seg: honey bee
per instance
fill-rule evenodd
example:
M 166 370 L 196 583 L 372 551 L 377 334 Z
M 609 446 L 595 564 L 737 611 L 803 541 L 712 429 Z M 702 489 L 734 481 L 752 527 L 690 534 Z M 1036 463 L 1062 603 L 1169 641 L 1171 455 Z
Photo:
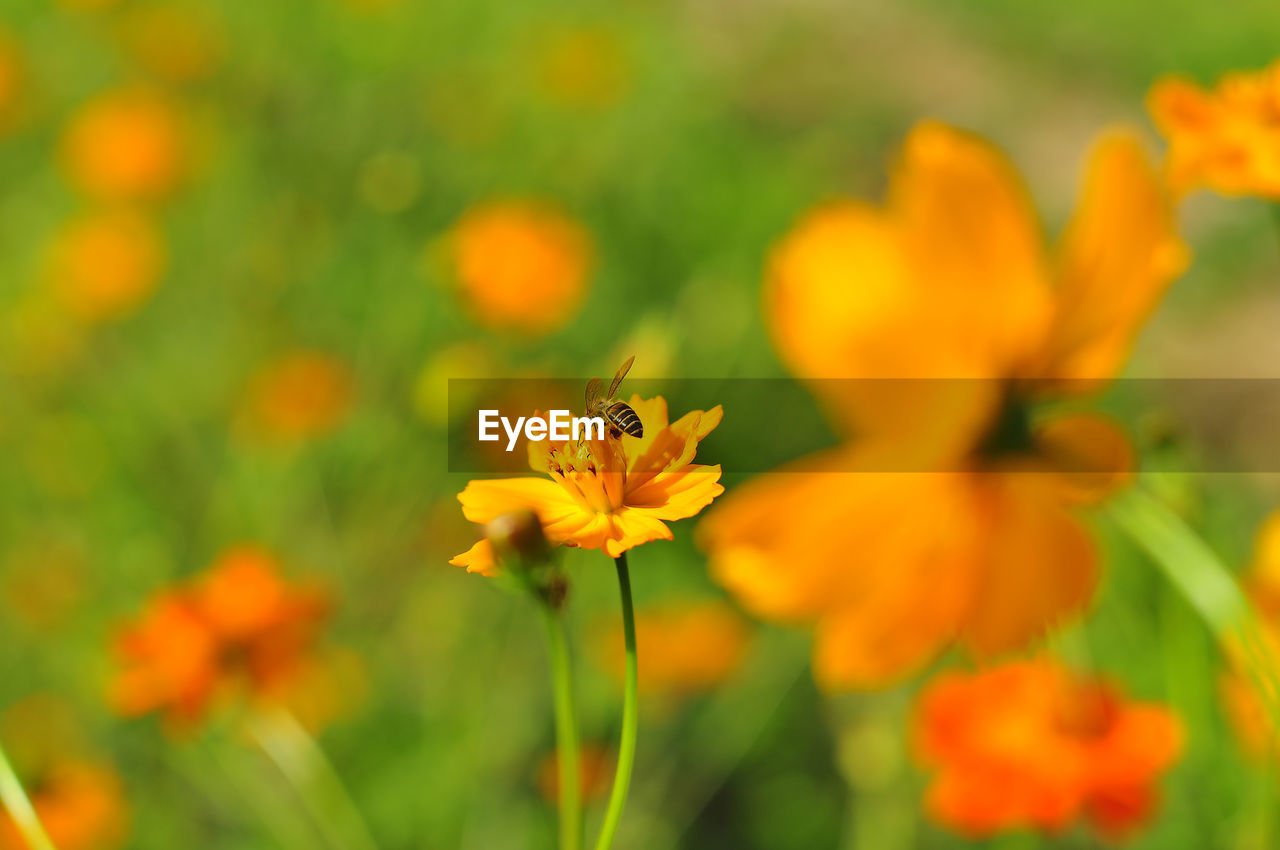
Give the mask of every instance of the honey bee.
M 643 436 L 643 426 L 641 420 L 631 406 L 614 398 L 616 391 L 635 360 L 633 355 L 623 363 L 612 380 L 607 393 L 602 397 L 600 391 L 602 381 L 597 377 L 591 379 L 586 388 L 586 416 L 598 416 L 604 419 L 613 438 L 618 439 L 624 434 L 639 438 Z

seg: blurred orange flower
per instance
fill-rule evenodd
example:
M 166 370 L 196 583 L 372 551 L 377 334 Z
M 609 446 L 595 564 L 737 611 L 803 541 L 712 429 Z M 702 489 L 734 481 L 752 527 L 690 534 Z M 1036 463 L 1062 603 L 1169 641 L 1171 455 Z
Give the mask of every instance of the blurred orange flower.
M 466 519 L 484 525 L 501 516 L 528 509 L 536 513 L 551 544 L 602 550 L 612 558 L 644 542 L 673 539 L 666 522 L 694 516 L 723 492 L 720 467 L 692 463 L 699 442 L 719 424 L 723 414 L 722 407 L 691 411 L 671 424 L 664 398 L 643 399 L 633 395 L 629 402 L 643 424 L 644 436 L 638 438 L 625 434 L 619 439 L 568 441 L 557 445 L 548 440 L 528 444 L 532 468 L 550 477 L 474 480 L 458 495 Z M 482 540 L 449 562 L 485 575 L 493 575 L 498 567 L 490 541 Z
M 982 836 L 1001 831 L 1031 828 L 1056 831 L 1083 817 L 1107 837 L 1124 837 L 1149 817 L 1156 803 L 1156 780 L 1181 754 L 1182 727 L 1168 709 L 1158 705 L 1127 702 L 1107 683 L 1075 676 L 1050 658 L 1007 664 L 974 674 L 942 674 L 920 694 L 913 725 L 919 756 L 933 775 L 927 793 L 927 809 L 939 822 L 969 836 Z
M 472 208 L 455 224 L 451 236 L 454 269 L 464 300 L 478 321 L 495 329 L 541 335 L 562 327 L 575 315 L 584 297 L 590 264 L 590 242 L 584 228 L 554 208 L 534 202 L 509 200 L 490 203 Z
M 112 702 L 120 713 L 131 716 L 162 710 L 177 724 L 198 721 L 221 691 L 244 688 L 257 698 L 277 699 L 303 668 L 312 649 L 318 625 L 328 607 L 325 595 L 313 587 L 293 587 L 280 577 L 278 563 L 272 555 L 254 548 L 239 548 L 223 554 L 206 573 L 186 585 L 163 592 L 152 600 L 139 619 L 120 633 L 115 647 L 122 666 L 111 685 Z
M 1247 648 L 1238 642 L 1228 647 L 1230 667 L 1221 677 L 1220 688 L 1226 713 L 1238 738 L 1248 753 L 1258 759 L 1273 758 L 1280 753 L 1280 745 L 1267 704 L 1280 700 L 1280 693 L 1267 693 L 1259 688 L 1273 689 L 1280 674 L 1280 511 L 1275 511 L 1267 518 L 1258 532 L 1252 564 L 1242 580 L 1246 595 L 1257 617 L 1260 639 L 1257 646 Z M 1266 665 L 1264 670 L 1255 669 L 1255 665 Z
M 242 423 L 252 436 L 284 441 L 302 440 L 323 435 L 337 427 L 350 409 L 353 395 L 353 377 L 349 369 L 340 361 L 328 354 L 311 351 L 296 351 L 279 358 L 262 369 L 251 381 L 242 413 Z
M 638 609 L 635 615 L 637 652 L 645 660 L 639 669 L 638 686 L 642 692 L 667 696 L 685 696 L 711 689 L 735 673 L 745 656 L 749 638 L 748 626 L 732 607 L 720 601 L 705 600 L 674 603 Z M 623 677 L 625 656 L 622 628 L 618 625 L 611 627 L 607 636 L 597 642 L 603 666 L 620 681 Z
M 76 761 L 64 761 L 54 765 L 30 783 L 32 805 L 53 844 L 60 850 L 101 850 L 122 845 L 125 835 L 128 816 L 120 780 L 114 772 L 103 767 Z M 0 809 L 0 850 L 28 850 L 28 845 L 8 813 Z
M 73 184 L 90 196 L 111 201 L 160 199 L 174 190 L 182 174 L 186 154 L 180 117 L 172 106 L 157 94 L 141 89 L 123 89 L 102 94 L 84 105 L 72 119 L 62 139 L 62 156 L 65 169 Z
M 609 749 L 597 745 L 585 744 L 579 747 L 579 779 L 583 801 L 589 801 L 603 797 L 609 789 L 613 771 L 613 756 Z M 536 772 L 535 783 L 543 799 L 554 806 L 559 800 L 559 769 L 558 752 L 552 751 L 539 762 Z
M 137 309 L 153 292 L 163 271 L 166 260 L 163 238 L 150 218 L 131 210 L 116 209 L 100 211 L 66 223 L 56 235 L 49 251 L 49 274 L 55 290 L 72 313 L 85 321 L 103 321 L 121 318 Z
M 1255 195 L 1271 198 L 1280 197 L 1280 61 L 1258 72 L 1227 74 L 1211 91 L 1178 76 L 1159 81 L 1149 93 L 1148 106 L 1154 120 L 1169 142 L 1167 163 L 1168 181 L 1178 194 L 1203 187 L 1228 195 Z
M 1132 460 L 1126 439 L 1106 420 L 1078 414 L 1040 423 L 1031 418 L 1035 402 L 1091 388 L 1117 371 L 1139 326 L 1185 261 L 1168 198 L 1137 142 L 1125 134 L 1105 136 L 1092 155 L 1079 206 L 1050 264 L 1031 207 L 1013 170 L 996 150 L 975 137 L 939 124 L 923 123 L 907 139 L 884 209 L 848 201 L 821 208 L 804 219 L 773 252 L 765 294 L 767 318 L 782 359 L 812 386 L 853 442 L 749 483 L 729 496 L 699 527 L 717 579 L 760 616 L 816 624 L 815 674 L 828 687 L 877 686 L 917 668 L 954 640 L 984 654 L 1019 648 L 1088 604 L 1096 581 L 1097 559 L 1091 539 L 1074 515 L 1073 506 L 1096 500 L 1125 480 Z

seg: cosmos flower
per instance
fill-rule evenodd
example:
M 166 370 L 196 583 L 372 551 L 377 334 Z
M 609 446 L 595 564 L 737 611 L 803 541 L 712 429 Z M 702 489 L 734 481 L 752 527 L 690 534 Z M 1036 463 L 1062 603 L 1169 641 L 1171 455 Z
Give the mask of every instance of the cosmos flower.
M 467 520 L 484 525 L 499 517 L 524 509 L 535 511 L 551 544 L 603 550 L 611 558 L 647 541 L 673 539 L 666 522 L 694 516 L 722 492 L 719 467 L 692 463 L 699 442 L 718 425 L 724 412 L 717 406 L 708 411 L 694 410 L 670 424 L 666 402 L 661 396 L 646 400 L 633 395 L 629 402 L 643 424 L 644 436 L 571 441 L 555 445 L 550 441 L 530 442 L 530 466 L 547 477 L 472 480 L 458 497 Z M 491 576 L 498 568 L 491 545 L 484 539 L 449 563 Z
M 1227 195 L 1254 195 L 1273 199 L 1280 196 L 1280 61 L 1265 69 L 1251 73 L 1239 72 L 1226 75 L 1210 90 L 1181 77 L 1169 77 L 1157 83 L 1149 93 L 1148 106 L 1154 120 L 1169 142 L 1167 165 L 1169 183 L 1179 194 L 1203 187 Z
M 87 195 L 105 201 L 148 201 L 163 198 L 175 189 L 187 164 L 187 154 L 181 119 L 173 107 L 159 95 L 144 89 L 124 89 L 105 93 L 88 102 L 75 114 L 62 139 L 62 156 L 64 169 L 73 184 Z
M 340 360 L 324 352 L 301 350 L 282 355 L 262 368 L 252 379 L 242 407 L 240 423 L 247 436 L 282 442 L 292 442 L 320 436 L 337 427 L 349 411 L 352 401 L 354 380 L 350 371 Z
M 645 660 L 639 671 L 639 688 L 642 693 L 676 697 L 690 695 L 711 689 L 733 675 L 745 656 L 750 634 L 741 616 L 730 605 L 714 600 L 685 601 L 640 607 L 635 614 L 637 652 Z M 600 649 L 600 661 L 605 668 L 621 682 L 624 666 L 622 626 L 614 625 L 606 637 L 595 642 Z
M 749 482 L 726 498 L 698 528 L 715 576 L 748 608 L 766 618 L 814 624 L 816 677 L 830 688 L 880 686 L 917 668 L 954 641 L 982 654 L 1013 650 L 1086 607 L 1097 581 L 1097 553 L 1074 508 L 1098 500 L 1124 481 L 1132 461 L 1127 441 L 1107 420 L 1082 414 L 1037 418 L 1038 403 L 1087 391 L 1116 373 L 1139 326 L 1185 261 L 1167 196 L 1137 142 L 1125 135 L 1105 136 L 1092 155 L 1078 208 L 1052 257 L 1047 255 L 1034 214 L 1014 172 L 997 151 L 972 135 L 929 122 L 910 133 L 882 209 L 851 201 L 832 204 L 810 213 L 774 250 L 765 291 L 766 318 L 784 361 L 814 389 L 849 442 Z
M 455 275 L 464 302 L 479 323 L 494 329 L 540 335 L 559 329 L 575 315 L 586 292 L 591 254 L 589 235 L 579 224 L 548 205 L 526 201 L 506 200 L 479 205 L 466 212 L 452 229 L 450 242 Z
M 215 699 L 229 691 L 244 690 L 257 699 L 278 699 L 284 688 L 297 678 L 312 651 L 319 624 L 327 609 L 326 596 L 315 588 L 289 585 L 279 574 L 279 565 L 270 554 L 251 547 L 229 550 L 195 581 L 165 591 L 153 598 L 138 620 L 121 631 L 115 644 L 120 666 L 111 687 L 112 702 L 119 712 L 130 717 L 160 710 L 178 725 L 199 721 Z
M 93 322 L 119 319 L 134 311 L 151 295 L 158 283 L 166 261 L 166 252 L 163 238 L 150 218 L 132 210 L 117 209 L 101 211 L 70 221 L 56 235 L 49 251 L 48 272 L 52 285 L 71 313 L 83 320 Z
M 60 850 L 104 850 L 122 845 L 125 837 L 128 815 L 120 779 L 114 771 L 92 763 L 68 760 L 50 765 L 41 776 L 30 780 L 32 806 L 51 841 Z M 7 812 L 0 808 L 0 850 L 28 850 L 28 844 Z
M 926 808 L 938 822 L 972 838 L 1027 827 L 1056 832 L 1083 818 L 1107 837 L 1124 837 L 1149 817 L 1155 805 L 1158 778 L 1180 755 L 1182 734 L 1176 718 L 1163 706 L 1129 702 L 1110 684 L 1071 673 L 1049 658 L 1007 664 L 974 674 L 945 674 L 929 683 L 919 697 L 913 725 L 918 756 L 931 774 Z

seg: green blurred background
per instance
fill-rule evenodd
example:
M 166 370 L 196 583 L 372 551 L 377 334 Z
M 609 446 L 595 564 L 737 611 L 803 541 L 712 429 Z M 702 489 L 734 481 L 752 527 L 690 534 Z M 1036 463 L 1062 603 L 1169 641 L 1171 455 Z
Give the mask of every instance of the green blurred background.
M 117 719 L 104 702 L 112 632 L 158 588 L 204 569 L 227 546 L 254 540 L 277 552 L 293 575 L 322 575 L 339 602 L 328 640 L 358 653 L 361 684 L 320 738 L 384 848 L 552 848 L 556 814 L 537 789 L 538 764 L 554 746 L 544 650 L 529 606 L 445 562 L 475 540 L 454 499 L 467 477 L 446 473 L 442 382 L 458 374 L 606 374 L 631 350 L 643 377 L 783 376 L 758 312 L 765 253 L 807 207 L 840 194 L 877 197 L 896 143 L 916 119 L 936 116 L 989 136 L 1022 168 L 1051 227 L 1064 220 L 1091 135 L 1116 121 L 1147 125 L 1142 98 L 1157 76 L 1176 71 L 1207 80 L 1228 69 L 1262 67 L 1280 43 L 1280 15 L 1266 2 L 1213 6 L 1191 1 L 1069 4 L 743 0 L 500 3 L 489 0 L 274 0 L 268 3 L 2 0 L 0 26 L 17 71 L 0 116 L 0 707 L 50 693 L 69 706 L 89 754 L 116 767 L 129 799 L 131 848 L 319 846 L 291 792 L 226 722 L 175 739 L 156 722 Z M 805 635 L 758 626 L 741 669 L 703 697 L 644 703 L 636 781 L 619 848 L 969 847 L 924 821 L 901 718 L 915 685 L 872 696 L 822 697 L 811 683 Z M 1274 786 L 1238 754 L 1217 702 L 1218 655 L 1192 610 L 1102 523 L 1110 567 L 1092 618 L 1054 642 L 1071 661 L 1116 675 L 1135 696 L 1171 702 L 1188 726 L 1187 754 L 1165 783 L 1165 803 L 1136 848 L 1273 847 Z M 142 207 L 161 232 L 167 261 L 154 292 L 117 318 L 75 322 L 50 304 L 50 252 L 63 225 L 102 206 L 67 177 L 65 134 L 86 102 L 105 92 L 141 86 L 178 109 L 186 131 L 181 179 Z M 1204 198 L 1184 209 L 1196 259 L 1143 338 L 1131 372 L 1154 375 L 1258 375 L 1275 361 L 1277 243 L 1262 203 Z M 482 328 L 461 304 L 441 252 L 449 228 L 476 202 L 530 196 L 559 206 L 589 232 L 595 256 L 583 308 L 560 329 L 539 339 Z M 350 404 L 335 427 L 304 441 L 253 440 L 240 434 L 245 400 L 262 368 L 293 351 L 323 351 L 349 373 Z M 586 645 L 617 613 L 612 571 L 600 552 L 567 552 L 584 739 L 607 745 L 616 737 L 619 690 Z M 1176 496 L 1222 554 L 1241 565 L 1275 482 L 1238 477 L 1184 481 Z M 639 603 L 717 595 L 683 522 L 673 543 L 645 546 L 631 559 Z M 988 842 L 997 847 L 1087 847 L 1093 839 L 1076 832 L 1049 839 L 1018 835 Z M 10 720 L 0 734 L 19 753 L 33 721 Z

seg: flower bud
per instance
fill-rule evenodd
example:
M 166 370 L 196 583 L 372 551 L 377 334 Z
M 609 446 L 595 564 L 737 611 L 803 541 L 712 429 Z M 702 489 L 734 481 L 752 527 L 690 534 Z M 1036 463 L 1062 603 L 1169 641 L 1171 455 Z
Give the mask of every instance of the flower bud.
M 551 560 L 552 550 L 537 514 L 529 509 L 501 515 L 486 525 L 486 536 L 502 560 L 521 563 L 527 567 L 545 564 Z

